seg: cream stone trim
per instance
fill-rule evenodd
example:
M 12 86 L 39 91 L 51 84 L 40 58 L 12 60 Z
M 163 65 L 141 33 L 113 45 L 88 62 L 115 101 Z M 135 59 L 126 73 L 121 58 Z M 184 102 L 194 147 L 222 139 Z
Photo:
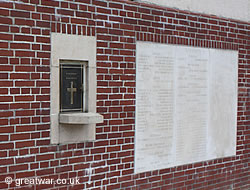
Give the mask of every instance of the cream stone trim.
M 89 140 L 95 140 L 95 123 L 103 122 L 103 117 L 99 114 L 96 113 L 96 37 L 72 35 L 57 33 L 52 33 L 51 36 L 51 115 L 51 143 L 54 144 L 63 143 L 84 141 Z M 60 94 L 59 85 L 59 68 L 60 60 L 84 61 L 88 61 L 87 68 L 87 88 L 86 109 L 87 113 L 75 114 L 77 113 L 60 114 L 59 108 L 60 106 L 59 98 Z
M 98 123 L 102 123 L 103 121 L 103 116 L 97 113 L 64 113 L 59 115 L 59 123 L 66 124 L 85 124 Z

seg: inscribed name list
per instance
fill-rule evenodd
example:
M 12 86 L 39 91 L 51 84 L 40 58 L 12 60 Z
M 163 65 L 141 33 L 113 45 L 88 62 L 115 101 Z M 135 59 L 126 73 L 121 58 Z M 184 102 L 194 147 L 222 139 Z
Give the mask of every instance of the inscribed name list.
M 211 159 L 235 154 L 236 140 L 237 75 L 237 51 L 219 50 L 181 46 L 142 42 L 137 42 L 136 71 L 136 123 L 135 146 L 135 171 L 136 173 L 159 169 Z M 219 138 L 216 129 L 220 131 L 221 138 Z M 218 101 L 223 101 L 219 104 L 214 104 Z M 224 139 L 224 143 L 220 142 L 220 139 Z M 223 96 L 231 94 L 226 98 Z M 218 85 L 223 86 L 218 89 Z M 230 146 L 225 144 L 230 142 Z

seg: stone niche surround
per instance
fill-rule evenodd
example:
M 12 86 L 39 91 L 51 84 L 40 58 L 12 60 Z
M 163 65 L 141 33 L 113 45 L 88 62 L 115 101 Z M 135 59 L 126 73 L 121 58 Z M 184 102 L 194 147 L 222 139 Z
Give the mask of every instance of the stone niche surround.
M 51 120 L 51 143 L 54 144 L 76 142 L 80 142 L 84 141 L 95 140 L 95 130 L 96 123 L 103 123 L 103 116 L 97 113 L 96 112 L 96 38 L 89 36 L 84 36 L 72 35 L 57 33 L 51 33 L 51 43 L 52 47 L 51 52 L 51 114 L 50 112 Z M 60 61 L 64 61 L 83 62 L 87 62 L 86 70 L 86 83 L 87 87 L 86 94 L 86 112 L 72 112 L 60 113 L 60 82 L 59 78 L 60 74 L 59 70 L 60 66 Z

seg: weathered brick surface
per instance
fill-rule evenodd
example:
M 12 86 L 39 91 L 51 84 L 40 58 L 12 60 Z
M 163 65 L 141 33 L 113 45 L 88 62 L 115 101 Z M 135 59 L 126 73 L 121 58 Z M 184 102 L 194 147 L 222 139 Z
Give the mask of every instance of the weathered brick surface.
M 250 189 L 249 175 L 250 141 L 250 98 L 249 23 L 206 15 L 193 13 L 141 3 L 119 0 L 76 0 L 72 1 L 38 0 L 19 0 L 17 1 L 0 1 L 0 189 L 15 189 L 15 184 L 7 185 L 4 181 L 5 177 L 20 178 L 30 177 L 63 178 L 79 177 L 81 184 L 74 187 L 75 189 L 153 189 Z M 135 44 L 137 40 L 211 48 L 238 50 L 239 54 L 238 87 L 237 156 L 218 159 L 138 174 L 134 174 L 135 99 L 135 62 L 136 48 Z M 96 127 L 96 141 L 72 144 L 56 145 L 49 145 L 50 135 L 50 57 L 51 51 L 50 36 L 51 32 L 90 36 L 97 36 L 97 111 L 104 116 L 104 122 Z M 37 189 L 68 189 L 65 185 L 37 185 Z M 26 185 L 19 189 L 35 189 Z M 92 170 L 92 174 L 86 172 Z

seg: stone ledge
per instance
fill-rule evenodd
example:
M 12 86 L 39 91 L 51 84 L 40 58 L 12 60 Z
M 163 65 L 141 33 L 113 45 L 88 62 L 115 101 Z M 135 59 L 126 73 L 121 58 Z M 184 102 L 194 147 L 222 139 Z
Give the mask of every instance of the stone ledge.
M 59 116 L 59 123 L 64 124 L 89 124 L 102 123 L 103 121 L 103 116 L 97 113 L 60 113 Z

